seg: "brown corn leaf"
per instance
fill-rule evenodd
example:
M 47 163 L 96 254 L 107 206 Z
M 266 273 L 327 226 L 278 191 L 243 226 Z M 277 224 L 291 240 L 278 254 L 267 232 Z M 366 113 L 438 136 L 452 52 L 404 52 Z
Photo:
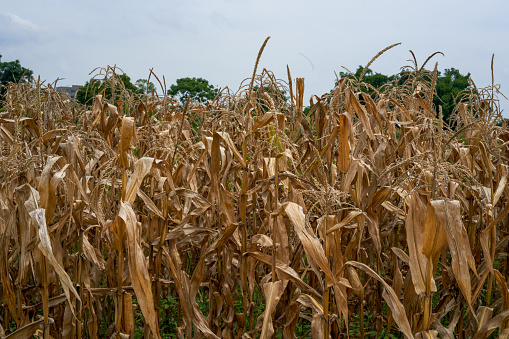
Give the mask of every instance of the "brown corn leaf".
M 278 281 L 274 282 L 269 282 L 263 285 L 263 289 L 266 303 L 264 313 L 259 317 L 263 319 L 262 329 L 260 339 L 267 339 L 271 338 L 274 333 L 274 330 L 272 322 L 273 315 L 276 307 L 283 292 L 284 288 L 282 281 Z
M 2 295 L 7 305 L 9 310 L 17 325 L 19 325 L 21 314 L 18 314 L 16 295 L 13 282 L 9 274 L 9 264 L 8 260 L 9 246 L 10 239 L 14 230 L 16 217 L 16 213 L 12 213 L 0 235 L 0 276 L 2 283 Z M 4 223 L 3 219 L 1 223 Z
M 484 306 L 480 306 L 477 311 L 476 315 L 478 320 L 478 324 L 477 329 L 479 330 L 484 326 L 492 319 L 493 313 L 493 308 L 491 308 Z
M 272 248 L 273 244 L 272 239 L 266 235 L 264 234 L 256 234 L 251 237 L 251 242 L 252 244 L 256 244 L 259 246 L 267 248 Z
M 438 256 L 443 248 L 447 242 L 446 234 L 444 229 L 439 222 L 433 208 L 429 202 L 426 211 L 426 215 L 424 227 L 423 238 L 422 252 L 427 258 L 433 259 L 434 264 L 435 268 L 436 266 L 435 258 L 438 260 Z
M 239 162 L 242 167 L 245 168 L 246 164 L 242 156 L 238 150 L 237 147 L 233 141 L 228 133 L 224 132 L 216 132 L 215 134 L 219 135 L 223 140 L 232 152 Z
M 137 195 L 142 199 L 148 209 L 160 218 L 163 219 L 165 218 L 160 210 L 155 204 L 142 190 L 138 189 L 137 191 Z
M 232 223 L 227 226 L 222 233 L 221 237 L 219 238 L 211 244 L 208 248 L 206 253 L 207 255 L 213 252 L 218 248 L 222 247 L 230 238 L 234 233 L 238 226 L 238 224 L 236 224 Z
M 494 270 L 494 274 L 496 279 L 497 286 L 503 299 L 503 309 L 509 309 L 509 288 L 506 279 L 508 277 L 504 277 L 498 270 Z
M 452 268 L 458 285 L 468 304 L 471 309 L 471 281 L 469 271 L 469 266 L 477 276 L 474 259 L 470 247 L 466 230 L 461 219 L 460 205 L 459 201 L 443 200 L 433 200 L 431 203 L 437 218 L 445 230 L 450 251 L 451 251 Z
M 128 263 L 130 275 L 134 290 L 141 310 L 154 336 L 160 338 L 157 322 L 157 315 L 153 301 L 153 297 L 151 285 L 151 279 L 148 271 L 147 262 L 141 246 L 141 240 L 139 237 L 138 224 L 135 212 L 129 202 L 120 202 L 119 217 L 124 221 L 127 235 Z
M 332 272 L 326 258 L 323 248 L 318 239 L 313 235 L 309 233 L 305 226 L 305 216 L 301 206 L 292 202 L 288 202 L 283 208 L 291 221 L 307 255 L 313 259 L 324 273 L 332 280 L 334 280 Z
M 423 331 L 416 334 L 415 338 L 418 339 L 434 339 L 438 338 L 438 331 L 434 330 L 430 330 L 428 331 Z
M 87 235 L 86 237 L 86 233 L 83 237 L 83 253 L 85 257 L 99 267 L 100 271 L 105 269 L 105 260 L 100 256 L 98 257 L 93 246 L 92 245 L 89 241 Z
M 0 126 L 0 138 L 10 145 L 11 145 L 14 143 L 14 139 L 12 135 L 7 129 L 2 126 Z
M 499 173 L 500 171 L 500 176 L 499 183 L 493 197 L 493 200 L 492 205 L 495 206 L 498 202 L 504 191 L 504 190 L 507 186 L 507 180 L 509 172 L 508 170 L 508 166 L 501 163 L 498 167 Z
M 55 270 L 62 284 L 62 287 L 73 312 L 71 296 L 70 295 L 70 290 L 75 295 L 77 299 L 81 301 L 79 295 L 75 289 L 72 281 L 68 275 L 55 258 L 46 224 L 45 211 L 43 208 L 39 208 L 30 212 L 29 214 L 35 224 L 38 228 L 38 233 L 39 241 L 38 247 L 49 263 Z
M 29 339 L 33 338 L 34 333 L 38 330 L 42 331 L 43 329 L 44 331 L 44 318 L 42 318 L 22 327 L 4 338 L 9 339 Z M 51 324 L 55 321 L 51 318 L 48 318 L 50 324 Z
M 190 322 L 192 322 L 203 334 L 207 338 L 218 339 L 219 337 L 214 334 L 210 329 L 203 315 L 199 309 L 195 299 L 190 299 L 189 294 L 190 294 L 189 287 L 186 280 L 185 272 L 181 271 L 181 263 L 177 249 L 175 240 L 171 240 L 170 245 L 169 254 L 165 253 L 168 258 L 168 262 L 174 279 L 177 292 L 181 300 L 185 301 L 181 305 L 185 318 Z M 221 298 L 218 299 L 222 302 Z
M 118 115 L 118 111 L 116 106 L 109 104 L 106 103 L 103 108 L 104 113 L 107 109 L 109 114 L 108 117 L 107 122 L 103 129 L 104 133 L 105 136 L 109 136 L 111 131 L 117 123 Z
M 124 331 L 132 338 L 134 335 L 135 326 L 134 315 L 132 300 L 132 295 L 126 292 L 122 293 L 122 327 Z
M 367 113 L 365 109 L 359 102 L 356 96 L 349 87 L 346 91 L 346 110 L 352 113 L 350 107 L 353 107 L 363 126 L 365 131 L 371 140 L 375 139 Z
M 130 147 L 132 137 L 136 138 L 135 133 L 135 122 L 133 117 L 124 116 L 122 120 L 120 142 L 119 146 L 120 166 L 124 168 L 129 168 L 129 163 L 127 155 L 127 151 Z
M 400 260 L 406 263 L 408 263 L 410 262 L 410 258 L 409 258 L 408 254 L 401 249 L 396 247 L 391 247 L 392 250 Z
M 359 262 L 353 261 L 347 261 L 341 270 L 345 269 L 349 265 L 358 268 L 362 270 L 373 278 L 380 282 L 384 285 L 385 289 L 382 296 L 388 305 L 391 310 L 393 317 L 400 330 L 407 338 L 412 339 L 414 338 L 408 319 L 405 313 L 405 309 L 401 303 L 398 297 L 392 288 L 378 274 L 365 264 Z
M 337 224 L 327 230 L 327 234 L 329 234 L 335 231 L 340 229 L 345 226 L 359 216 L 363 214 L 364 214 L 364 212 L 359 210 L 355 210 L 350 212 L 349 212 L 347 216 Z
M 250 135 L 256 132 L 261 128 L 265 126 L 272 121 L 274 117 L 274 113 L 269 111 L 259 118 L 258 118 L 256 122 L 248 133 L 247 132 L 246 138 Z
M 65 171 L 69 165 L 66 165 L 59 171 L 52 176 L 51 175 L 51 170 L 54 165 L 61 157 L 59 156 L 50 156 L 47 160 L 46 164 L 41 174 L 41 177 L 39 181 L 38 190 L 40 197 L 40 203 L 41 207 L 45 209 L 46 213 L 45 217 L 48 223 L 51 223 L 55 210 L 57 202 L 56 189 L 58 185 L 62 180 L 65 175 Z
M 276 268 L 278 276 L 282 279 L 286 279 L 291 281 L 301 289 L 309 293 L 319 300 L 321 301 L 321 295 L 314 289 L 306 283 L 300 278 L 295 270 L 290 267 L 279 260 L 276 260 Z M 247 252 L 248 255 L 261 261 L 268 265 L 272 265 L 272 257 L 266 254 L 259 252 Z
M 509 339 L 509 328 L 506 328 L 506 329 L 502 331 L 498 337 L 498 339 Z
M 312 317 L 311 326 L 311 330 L 312 338 L 324 338 L 324 325 L 325 321 L 324 316 L 318 313 L 314 313 Z
M 128 182 L 124 201 L 132 204 L 134 201 L 138 193 L 141 184 L 146 175 L 150 172 L 154 159 L 147 157 L 143 157 L 135 162 L 134 167 L 134 174 L 130 177 Z
M 492 332 L 503 324 L 509 317 L 509 310 L 505 310 L 497 315 L 486 324 L 477 332 L 473 338 L 474 339 L 478 339 L 487 338 Z
M 423 236 L 425 231 L 426 211 L 426 206 L 422 200 L 417 194 L 413 194 L 410 199 L 408 212 L 405 223 L 406 234 L 409 253 L 409 263 L 412 276 L 412 281 L 414 285 L 416 293 L 420 295 L 426 293 L 426 282 L 428 258 L 423 253 L 423 244 L 424 240 Z M 436 293 L 436 286 L 433 278 L 431 278 L 431 291 Z
M 218 196 L 219 185 L 220 167 L 221 158 L 220 143 L 221 138 L 219 134 L 214 134 L 213 139 L 211 144 L 210 165 L 211 185 L 210 190 L 211 188 L 211 200 L 214 196 Z M 224 157 L 223 160 L 224 163 Z
M 349 142 L 349 138 L 351 133 L 350 126 L 349 117 L 345 112 L 339 116 L 340 128 L 340 145 L 338 159 L 338 170 L 343 173 L 349 172 L 350 164 L 350 148 L 351 146 Z

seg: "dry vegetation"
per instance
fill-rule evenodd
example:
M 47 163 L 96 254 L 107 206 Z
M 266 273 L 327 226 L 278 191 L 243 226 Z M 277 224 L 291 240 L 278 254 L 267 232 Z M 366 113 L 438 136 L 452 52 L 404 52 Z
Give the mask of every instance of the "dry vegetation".
M 377 332 L 397 337 L 420 338 L 488 337 L 494 331 L 506 339 L 509 334 L 508 186 L 509 132 L 494 99 L 495 86 L 465 93 L 454 115 L 454 129 L 443 123 L 432 105 L 435 74 L 414 63 L 410 79 L 369 95 L 358 90 L 363 78 L 340 81 L 330 94 L 312 97 L 310 114 L 303 115 L 304 78 L 278 80 L 268 71 L 254 72 L 236 94 L 226 90 L 213 103 L 179 105 L 166 96 L 137 97 L 122 89 L 113 68 L 102 70 L 118 97 L 109 102 L 97 95 L 91 108 L 79 106 L 38 82 L 10 85 L 0 122 L 0 326 L 0 337 L 17 338 L 61 338 L 102 337 L 225 338 L 368 337 Z M 284 90 L 289 99 L 274 94 Z

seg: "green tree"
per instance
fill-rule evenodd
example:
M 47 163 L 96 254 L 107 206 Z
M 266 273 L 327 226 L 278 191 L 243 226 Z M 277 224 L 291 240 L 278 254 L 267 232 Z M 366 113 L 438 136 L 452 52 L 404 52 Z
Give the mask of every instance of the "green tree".
M 442 106 L 443 117 L 444 121 L 448 121 L 457 102 L 459 93 L 469 88 L 469 82 L 470 72 L 466 75 L 462 75 L 459 70 L 453 68 L 445 69 L 444 74 L 437 72 L 436 89 L 436 95 L 433 100 L 434 105 L 437 112 L 440 105 Z M 369 84 L 378 89 L 385 85 L 402 85 L 411 78 L 412 72 L 407 69 L 397 74 L 389 76 L 378 73 L 374 73 L 371 69 L 367 69 L 361 82 Z M 354 74 L 340 72 L 341 79 L 346 78 L 359 78 L 363 70 L 363 66 L 359 66 Z M 372 95 L 374 91 L 372 89 L 361 86 L 361 89 Z
M 148 82 L 148 80 L 146 79 L 139 79 L 135 82 L 135 86 L 136 86 L 138 90 L 137 90 L 139 94 L 146 94 L 148 89 L 148 93 L 152 92 L 155 88 L 155 86 L 152 82 Z
M 469 88 L 469 84 L 470 72 L 466 75 L 462 75 L 459 70 L 453 68 L 446 69 L 443 76 L 439 71 L 438 73 L 436 85 L 437 96 L 434 97 L 433 102 L 436 108 L 438 109 L 439 105 L 442 105 L 443 118 L 447 122 L 457 102 L 456 102 L 459 93 Z
M 6 62 L 0 62 L 0 85 L 4 86 L 11 82 L 29 82 L 33 74 L 33 71 L 21 66 L 19 59 L 14 61 Z M 6 87 L 0 87 L 0 99 L 6 94 Z M 1 54 L 0 57 L 1 60 Z
M 208 100 L 213 100 L 217 94 L 218 90 L 206 80 L 202 78 L 191 78 L 187 77 L 185 78 L 181 78 L 176 80 L 176 84 L 171 85 L 169 90 L 167 94 L 175 96 L 184 104 L 188 96 L 190 96 L 192 100 L 202 102 Z
M 111 89 L 106 80 L 92 79 L 86 82 L 84 86 L 76 94 L 76 100 L 83 104 L 91 104 L 93 101 L 93 99 L 96 95 L 101 94 L 107 99 L 111 99 L 113 96 Z M 118 79 L 122 81 L 123 85 L 128 92 L 139 94 L 139 88 L 132 83 L 130 77 L 125 74 L 120 74 L 122 75 L 117 75 Z M 115 96 L 118 96 L 120 94 L 120 90 L 119 86 L 115 86 Z
M 368 68 L 365 73 L 362 79 L 362 82 L 370 85 L 376 88 L 379 88 L 383 86 L 388 84 L 396 79 L 397 79 L 397 75 L 393 75 L 389 76 L 378 73 L 373 72 L 372 70 Z M 340 72 L 341 79 L 346 78 L 354 79 L 354 77 L 358 80 L 364 69 L 365 68 L 359 65 L 358 69 L 356 70 L 355 74 L 348 73 L 344 72 Z M 372 89 L 370 88 L 362 87 L 362 89 L 371 93 Z

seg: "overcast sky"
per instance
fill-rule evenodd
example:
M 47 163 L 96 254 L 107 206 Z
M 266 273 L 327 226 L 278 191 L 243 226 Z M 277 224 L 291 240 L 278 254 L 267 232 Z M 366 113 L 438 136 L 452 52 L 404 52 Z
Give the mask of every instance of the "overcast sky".
M 399 41 L 403 44 L 385 53 L 371 67 L 376 73 L 395 74 L 401 67 L 409 64 L 410 50 L 414 51 L 420 64 L 434 51 L 442 51 L 446 56 L 436 56 L 440 70 L 455 67 L 463 74 L 470 73 L 477 86 L 488 86 L 491 82 L 490 57 L 495 54 L 495 82 L 500 84 L 502 92 L 509 94 L 509 2 L 500 0 L 471 1 L 431 0 L 425 1 L 397 0 L 279 1 L 251 0 L 169 1 L 158 0 L 136 1 L 62 1 L 56 0 L 34 1 L 4 1 L 0 9 L 0 53 L 4 62 L 19 59 L 22 65 L 49 82 L 61 77 L 60 85 L 84 84 L 93 68 L 116 64 L 134 80 L 148 77 L 150 67 L 161 79 L 164 74 L 168 87 L 180 77 L 201 77 L 218 87 L 228 86 L 236 91 L 243 79 L 251 76 L 258 50 L 266 37 L 271 36 L 260 62 L 260 66 L 272 70 L 278 78 L 286 79 L 286 64 L 290 67 L 292 77 L 305 77 L 306 103 L 311 94 L 321 95 L 332 88 L 337 73 L 345 66 L 353 71 L 360 65 L 364 65 L 383 48 Z M 509 111 L 509 102 L 501 96 L 501 106 Z

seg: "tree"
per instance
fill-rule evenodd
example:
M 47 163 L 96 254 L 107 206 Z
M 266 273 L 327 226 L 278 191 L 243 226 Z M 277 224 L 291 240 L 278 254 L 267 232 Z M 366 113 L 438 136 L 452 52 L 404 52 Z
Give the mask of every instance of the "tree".
M 370 69 L 368 68 L 365 73 L 362 79 L 362 82 L 370 85 L 376 88 L 379 88 L 383 86 L 388 84 L 396 79 L 398 77 L 395 75 L 388 76 L 380 73 L 375 73 Z M 340 72 L 341 79 L 346 78 L 353 79 L 355 76 L 358 80 L 364 69 L 360 64 L 354 75 L 344 72 Z M 362 89 L 370 93 L 374 91 L 370 88 L 362 87 Z
M 442 106 L 443 120 L 448 121 L 456 104 L 456 100 L 459 93 L 469 88 L 469 81 L 470 73 L 463 75 L 456 68 L 445 69 L 444 74 L 437 72 L 436 89 L 436 96 L 434 96 L 433 101 L 437 113 L 440 105 Z M 408 70 L 404 70 L 398 74 L 389 76 L 378 73 L 374 73 L 372 70 L 368 69 L 363 77 L 362 82 L 369 84 L 378 89 L 393 82 L 396 86 L 396 79 L 398 85 L 401 85 L 411 77 L 412 73 Z M 363 66 L 359 66 L 354 75 L 344 72 L 340 72 L 341 79 L 346 78 L 359 78 L 363 70 Z M 362 90 L 373 95 L 374 90 L 361 86 Z
M 6 62 L 0 62 L 0 85 L 4 86 L 11 82 L 29 82 L 33 74 L 33 71 L 21 66 L 19 59 L 14 61 Z M 6 92 L 6 87 L 0 87 L 0 96 L 2 99 Z M 1 54 L 0 57 L 1 60 Z
M 433 100 L 435 107 L 442 105 L 443 118 L 447 122 L 456 104 L 456 100 L 459 93 L 469 88 L 469 83 L 470 73 L 463 75 L 456 68 L 451 68 L 447 70 L 446 68 L 443 76 L 438 71 L 436 85 L 437 97 L 435 96 Z
M 149 81 L 145 79 L 139 79 L 135 82 L 135 86 L 136 86 L 138 90 L 137 90 L 139 94 L 146 94 L 151 92 L 155 89 L 155 85 L 151 82 L 147 82 Z
M 208 100 L 213 100 L 219 91 L 214 86 L 209 84 L 208 81 L 202 78 L 191 78 L 187 77 L 185 78 L 181 78 L 176 80 L 176 84 L 171 85 L 169 90 L 167 94 L 175 96 L 184 104 L 188 96 L 190 96 L 192 100 L 201 102 Z
M 107 86 L 107 81 L 103 80 L 96 79 L 92 79 L 86 82 L 84 86 L 76 93 L 76 100 L 83 104 L 92 104 L 93 99 L 96 95 L 101 94 L 107 99 L 111 99 L 113 97 L 110 86 Z M 116 75 L 122 82 L 125 88 L 128 92 L 135 93 L 139 93 L 139 88 L 132 83 L 130 77 L 124 73 L 120 75 Z M 119 87 L 117 85 L 115 89 L 115 96 L 118 96 L 120 93 Z

